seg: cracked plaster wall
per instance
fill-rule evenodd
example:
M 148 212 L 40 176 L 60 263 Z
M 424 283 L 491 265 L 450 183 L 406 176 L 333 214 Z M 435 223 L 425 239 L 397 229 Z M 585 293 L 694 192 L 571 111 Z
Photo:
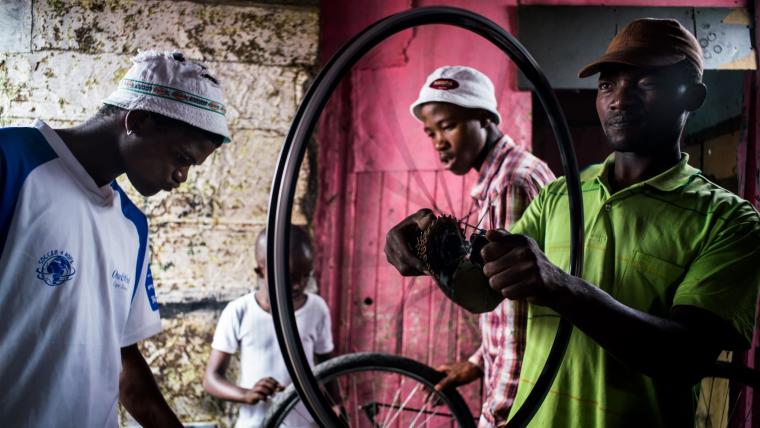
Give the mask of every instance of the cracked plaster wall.
M 210 398 L 202 389 L 200 382 L 216 320 L 224 303 L 251 290 L 254 264 L 253 240 L 265 222 L 270 183 L 277 156 L 306 83 L 315 68 L 319 33 L 319 12 L 313 2 L 287 1 L 253 5 L 242 2 L 139 1 L 113 0 L 0 0 L 0 126 L 27 124 L 37 117 L 58 128 L 80 123 L 94 113 L 131 64 L 130 59 L 139 49 L 182 50 L 189 58 L 205 61 L 224 85 L 233 140 L 192 171 L 187 182 L 172 194 L 162 193 L 149 199 L 140 197 L 122 176 L 118 181 L 127 188 L 133 200 L 150 218 L 152 264 L 159 300 L 169 317 L 164 317 L 164 332 L 140 345 L 170 403 L 184 421 L 212 420 L 229 427 L 237 408 Z M 308 170 L 304 170 L 298 187 L 302 195 L 306 191 Z M 294 222 L 306 222 L 301 210 L 294 214 Z

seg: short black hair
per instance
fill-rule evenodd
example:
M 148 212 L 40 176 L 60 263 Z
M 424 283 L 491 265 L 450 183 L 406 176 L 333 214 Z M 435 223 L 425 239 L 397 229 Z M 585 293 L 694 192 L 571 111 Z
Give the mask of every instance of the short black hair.
M 493 124 L 498 124 L 498 118 L 495 114 L 490 111 L 482 109 L 480 109 L 486 117 L 488 117 Z
M 108 104 L 103 104 L 97 112 L 95 116 L 98 117 L 109 117 L 124 111 L 126 111 L 126 109 L 114 105 Z
M 304 226 L 291 224 L 290 231 L 290 250 L 292 251 L 300 245 L 305 245 L 313 253 L 313 247 L 310 235 L 308 231 Z M 257 260 L 265 258 L 267 254 L 259 254 L 259 241 L 266 238 L 266 228 L 263 228 L 257 235 L 254 245 L 255 256 Z
M 176 119 L 153 112 L 146 111 L 161 127 L 168 128 L 182 128 L 189 127 L 203 134 L 218 147 L 222 145 L 224 141 L 224 137 L 220 135 L 197 127 Z M 103 104 L 94 116 L 97 118 L 106 118 L 128 110 L 121 107 L 109 104 Z

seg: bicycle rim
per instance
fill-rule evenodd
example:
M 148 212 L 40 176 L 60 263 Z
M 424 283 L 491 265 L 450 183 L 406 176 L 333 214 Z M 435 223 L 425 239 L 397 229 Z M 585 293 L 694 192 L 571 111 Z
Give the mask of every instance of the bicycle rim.
M 760 371 L 753 369 L 736 365 L 729 363 L 730 355 L 724 354 L 719 362 L 712 368 L 710 376 L 703 378 L 699 384 L 694 388 L 694 405 L 695 409 L 694 428 L 747 428 L 759 424 L 756 406 L 757 398 L 756 394 L 760 393 Z
M 374 353 L 357 353 L 336 357 L 316 367 L 315 374 L 322 392 L 347 426 L 354 428 L 419 427 L 475 427 L 474 419 L 462 397 L 454 389 L 441 394 L 432 390 L 434 386 L 443 376 L 431 368 L 408 358 L 394 355 Z M 308 416 L 295 389 L 291 386 L 275 401 L 263 427 L 287 427 L 289 423 L 303 422 Z

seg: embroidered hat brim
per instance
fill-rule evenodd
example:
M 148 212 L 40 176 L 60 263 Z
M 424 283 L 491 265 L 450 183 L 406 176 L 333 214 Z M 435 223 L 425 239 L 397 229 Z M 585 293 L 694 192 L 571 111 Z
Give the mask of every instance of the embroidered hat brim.
M 417 119 L 422 122 L 421 109 L 424 104 L 434 102 L 444 102 L 471 109 L 483 109 L 493 114 L 496 125 L 501 122 L 501 117 L 497 109 L 494 85 L 486 75 L 473 68 L 465 66 L 443 66 L 432 72 L 427 78 L 425 83 L 420 90 L 417 100 L 410 105 L 410 113 Z
M 223 137 L 225 143 L 230 142 L 231 137 L 225 116 L 226 112 L 222 91 L 216 79 L 210 75 L 205 66 L 187 60 L 179 53 L 140 52 L 133 60 L 134 64 L 121 81 L 116 90 L 103 103 L 130 110 L 145 110 L 172 118 Z

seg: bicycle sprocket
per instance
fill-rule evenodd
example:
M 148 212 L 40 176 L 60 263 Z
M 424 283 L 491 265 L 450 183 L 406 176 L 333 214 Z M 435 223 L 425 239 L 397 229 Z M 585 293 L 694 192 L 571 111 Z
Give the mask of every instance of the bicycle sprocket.
M 436 218 L 419 236 L 415 248 L 418 257 L 447 297 L 470 312 L 481 313 L 493 310 L 503 299 L 502 295 L 490 287 L 482 269 L 484 262 L 480 255 L 480 250 L 488 242 L 483 233 L 473 233 L 468 241 L 465 236 L 456 218 L 448 215 L 443 215 Z

